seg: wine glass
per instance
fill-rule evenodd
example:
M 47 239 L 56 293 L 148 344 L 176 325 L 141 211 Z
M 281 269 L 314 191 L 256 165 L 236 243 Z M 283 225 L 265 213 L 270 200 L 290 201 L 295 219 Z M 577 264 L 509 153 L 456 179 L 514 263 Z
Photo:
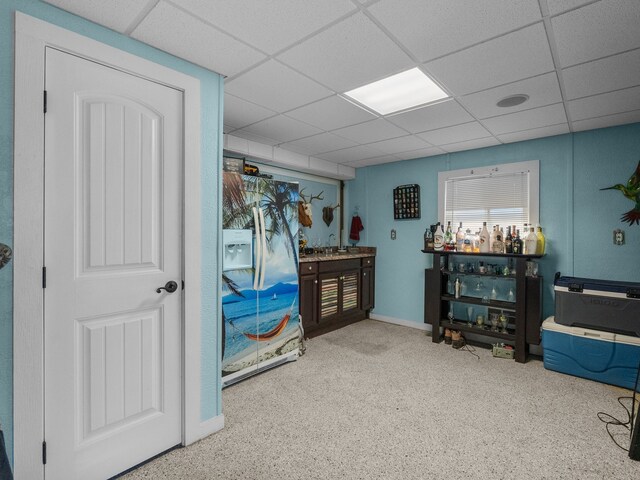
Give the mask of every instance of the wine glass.
M 491 322 L 491 331 L 495 332 L 498 331 L 499 320 L 499 316 L 497 312 L 493 312 L 490 314 Z
M 497 300 L 498 296 L 498 290 L 496 285 L 496 281 L 494 279 L 493 284 L 491 294 L 490 296 L 491 300 Z
M 469 326 L 472 327 L 474 323 L 474 308 L 469 306 L 468 308 L 467 306 L 467 314 Z

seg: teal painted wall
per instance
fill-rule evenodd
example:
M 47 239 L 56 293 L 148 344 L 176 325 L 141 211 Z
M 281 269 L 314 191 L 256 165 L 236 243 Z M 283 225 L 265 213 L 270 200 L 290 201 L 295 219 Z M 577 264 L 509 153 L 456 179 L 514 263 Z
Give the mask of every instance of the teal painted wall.
M 620 215 L 634 206 L 618 192 L 598 190 L 617 183 L 626 183 L 640 159 L 640 123 L 622 126 L 564 135 L 358 169 L 355 180 L 347 182 L 347 195 L 350 208 L 358 204 L 365 228 L 361 235 L 361 245 L 378 246 L 376 264 L 376 314 L 419 323 L 423 323 L 424 269 L 431 266 L 432 256 L 421 252 L 425 227 L 438 221 L 437 206 L 437 174 L 441 171 L 531 160 L 540 160 L 540 221 L 547 239 L 547 254 L 540 262 L 540 270 L 544 278 L 544 316 L 552 315 L 554 310 L 553 275 L 558 271 L 565 275 L 640 282 L 640 225 L 629 226 L 620 222 Z M 413 221 L 393 221 L 392 191 L 395 186 L 417 182 L 421 188 L 422 219 Z M 626 233 L 626 246 L 613 246 L 612 235 L 614 228 L 622 228 Z M 390 229 L 397 230 L 397 240 L 390 240 Z
M 13 246 L 13 154 L 14 12 L 19 11 L 192 76 L 200 80 L 201 89 L 202 213 L 202 357 L 201 374 L 202 396 L 201 419 L 205 420 L 221 414 L 221 401 L 218 353 L 218 271 L 219 207 L 218 202 L 222 125 L 222 98 L 223 80 L 219 75 L 51 6 L 36 0 L 1 0 L 0 5 L 0 43 L 3 47 L 0 51 L 0 242 Z M 9 456 L 13 459 L 12 350 L 12 262 L 0 271 L 0 418 L 8 445 Z

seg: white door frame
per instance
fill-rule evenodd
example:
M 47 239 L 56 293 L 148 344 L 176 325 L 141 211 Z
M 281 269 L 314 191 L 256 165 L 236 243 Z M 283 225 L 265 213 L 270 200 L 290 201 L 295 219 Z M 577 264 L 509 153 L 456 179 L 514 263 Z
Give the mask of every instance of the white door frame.
M 49 46 L 184 91 L 184 173 L 183 262 L 185 286 L 183 301 L 183 424 L 182 441 L 186 445 L 201 438 L 200 405 L 201 257 L 200 144 L 200 81 L 195 78 L 29 16 L 16 11 L 15 26 L 15 102 L 14 125 L 14 261 L 13 312 L 14 338 L 13 344 L 14 388 L 14 472 L 16 479 L 44 479 L 44 466 L 41 461 L 44 435 L 43 297 L 42 278 L 44 235 L 44 129 L 43 96 L 45 73 L 45 47 Z

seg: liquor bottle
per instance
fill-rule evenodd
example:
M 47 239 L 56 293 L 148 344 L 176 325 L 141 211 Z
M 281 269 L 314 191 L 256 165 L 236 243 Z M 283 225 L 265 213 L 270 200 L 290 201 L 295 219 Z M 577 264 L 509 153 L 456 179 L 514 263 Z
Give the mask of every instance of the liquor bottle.
M 462 222 L 460 222 L 459 225 L 456 235 L 456 250 L 459 251 L 463 251 L 464 237 L 464 233 L 462 229 Z
M 497 231 L 496 229 L 496 225 L 494 225 L 490 234 L 489 245 L 489 251 L 492 252 L 493 252 L 493 244 L 495 240 Z
M 466 252 L 471 253 L 473 250 L 473 245 L 471 232 L 469 228 L 467 228 L 466 231 L 464 238 L 463 247 L 463 251 Z
M 434 250 L 436 251 L 440 251 L 444 250 L 444 233 L 441 225 L 438 221 L 434 237 Z
M 523 252 L 523 243 L 520 237 L 520 231 L 516 229 L 516 235 L 515 239 L 512 240 L 512 248 L 513 254 L 522 254 Z
M 424 237 L 424 249 L 427 250 L 431 247 L 429 247 L 429 242 L 431 235 L 431 233 L 429 228 L 428 226 L 425 230 Z
M 533 227 L 530 227 L 529 234 L 526 236 L 524 244 L 524 253 L 530 255 L 534 255 L 536 251 L 537 243 L 538 239 Z
M 543 255 L 545 252 L 545 246 L 546 240 L 544 234 L 542 233 L 542 229 L 538 224 L 537 231 L 537 237 L 538 241 L 536 245 L 536 254 L 539 255 Z
M 455 250 L 455 238 L 452 231 L 451 223 L 452 222 L 448 221 L 444 239 L 445 245 L 444 249 L 448 251 L 452 251 Z
M 479 251 L 482 253 L 488 253 L 490 250 L 490 237 L 489 233 L 487 229 L 486 222 L 483 222 L 483 226 L 479 236 L 480 238 L 480 242 Z
M 477 253 L 481 252 L 480 251 L 480 231 L 477 231 L 476 233 L 472 235 L 472 252 Z
M 504 244 L 502 234 L 501 232 L 497 230 L 496 232 L 495 239 L 492 246 L 492 253 L 504 253 Z
M 454 294 L 455 298 L 460 298 L 462 289 L 461 287 L 461 283 L 459 277 L 456 277 L 455 283 L 454 286 Z
M 505 253 L 509 253 L 507 254 L 513 253 L 512 248 L 512 240 L 513 240 L 511 228 L 508 225 L 507 229 L 507 233 L 505 237 L 504 243 L 505 247 Z

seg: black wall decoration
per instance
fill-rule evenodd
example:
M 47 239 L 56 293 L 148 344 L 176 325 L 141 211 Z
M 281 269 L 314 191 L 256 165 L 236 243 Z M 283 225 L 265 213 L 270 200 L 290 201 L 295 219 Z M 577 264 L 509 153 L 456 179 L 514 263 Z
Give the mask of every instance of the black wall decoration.
M 396 187 L 393 191 L 394 211 L 394 220 L 415 219 L 420 219 L 420 188 L 418 184 L 410 184 Z

